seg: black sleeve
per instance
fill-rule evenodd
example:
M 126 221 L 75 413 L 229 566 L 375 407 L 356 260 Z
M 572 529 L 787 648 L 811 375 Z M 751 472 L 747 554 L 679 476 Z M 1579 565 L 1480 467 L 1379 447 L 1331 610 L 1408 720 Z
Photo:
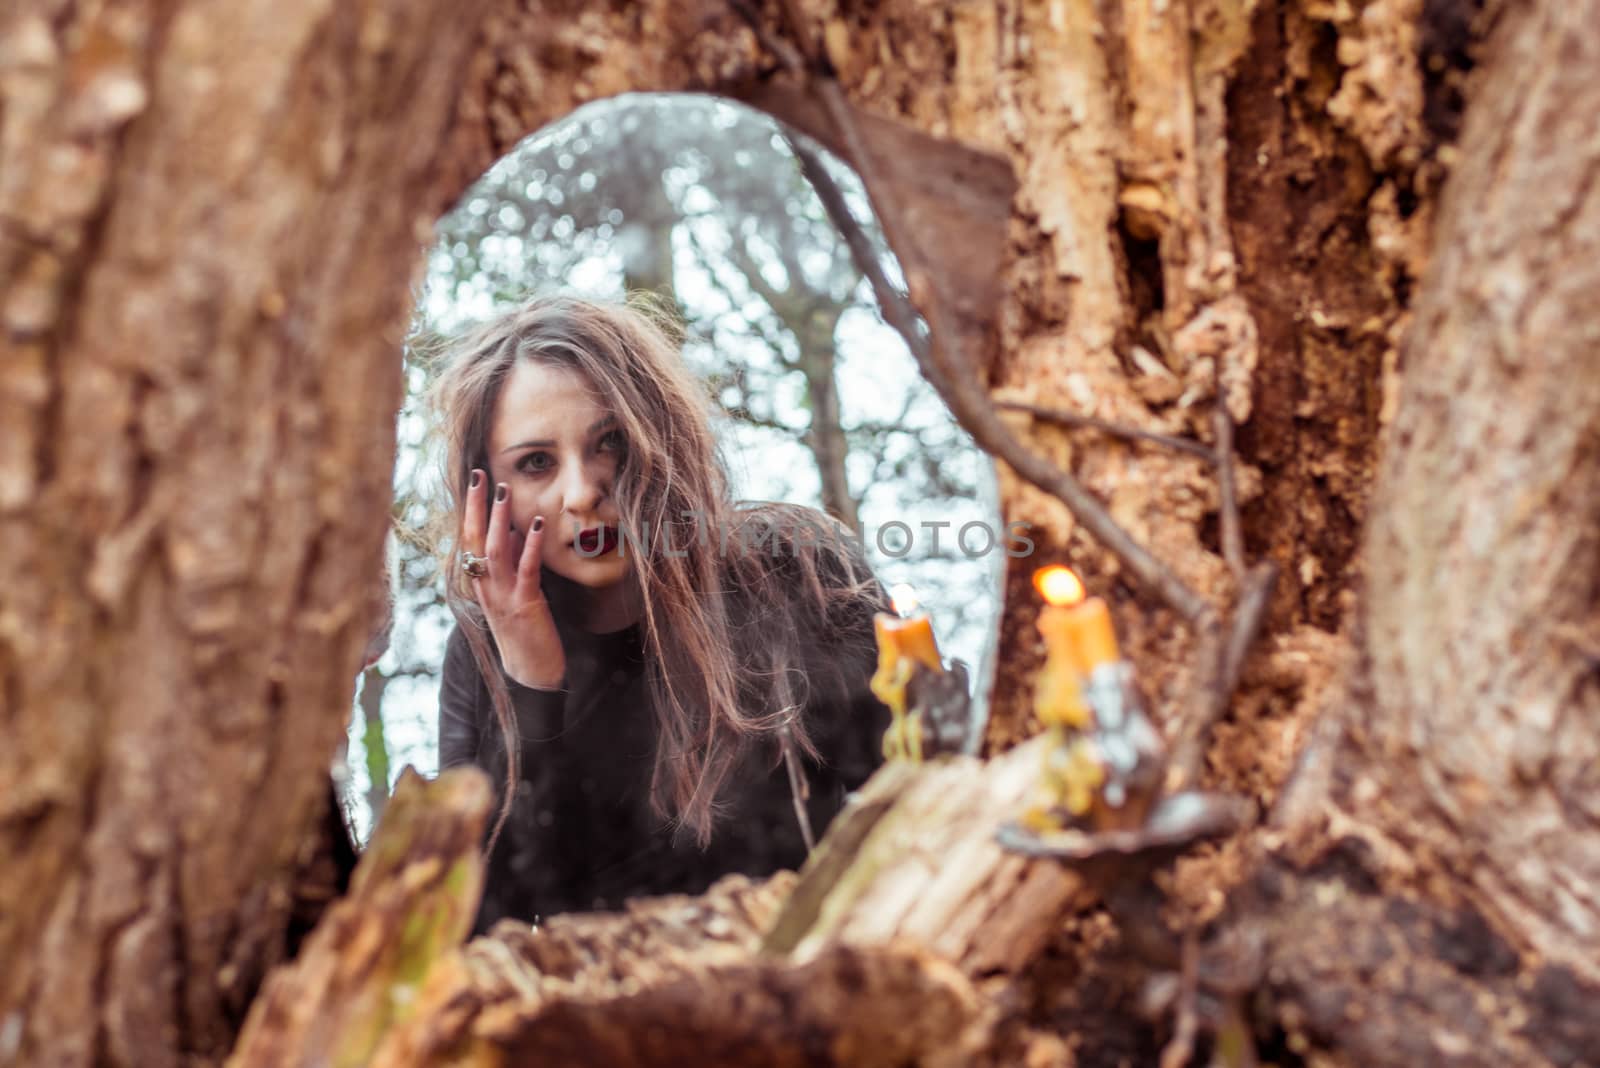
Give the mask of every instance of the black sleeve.
M 867 587 L 832 604 L 815 640 L 807 643 L 807 671 L 811 693 L 807 710 L 808 722 L 828 776 L 843 792 L 859 789 L 883 762 L 882 741 L 892 715 L 871 691 L 869 683 L 878 662 L 873 618 L 878 611 L 888 611 L 888 599 L 854 542 L 844 541 L 837 554 L 826 553 L 818 560 L 825 581 L 845 588 L 853 578 L 868 577 Z
M 837 682 L 816 695 L 822 699 L 822 707 L 811 707 L 812 722 L 817 726 L 820 753 L 847 792 L 859 789 L 884 761 L 882 743 L 892 717 L 888 708 L 871 692 L 869 684 L 877 664 L 876 642 L 871 620 L 872 610 L 867 610 L 852 624 L 835 631 L 831 669 L 840 672 Z
M 475 663 L 467 639 L 458 626 L 452 631 L 448 640 L 441 678 L 439 701 L 439 767 L 441 771 L 455 766 L 477 764 L 481 733 L 489 704 L 487 690 Z
M 440 687 L 439 745 L 440 770 L 460 765 L 475 765 L 488 772 L 499 790 L 504 773 L 506 744 L 495 718 L 488 688 L 479 671 L 466 636 L 457 625 L 448 640 Z M 537 774 L 538 742 L 559 732 L 566 695 L 564 690 L 547 691 L 530 689 L 504 679 L 521 740 L 519 776 L 525 780 Z

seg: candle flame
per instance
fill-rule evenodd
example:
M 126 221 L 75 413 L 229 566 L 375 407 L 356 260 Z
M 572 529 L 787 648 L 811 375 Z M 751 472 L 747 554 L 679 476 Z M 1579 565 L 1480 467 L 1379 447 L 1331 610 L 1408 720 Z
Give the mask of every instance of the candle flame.
M 1035 587 L 1050 605 L 1063 606 L 1075 604 L 1083 600 L 1086 593 L 1083 583 L 1071 569 L 1063 565 L 1051 565 L 1036 572 L 1034 576 Z
M 908 583 L 900 583 L 893 586 L 889 592 L 892 605 L 897 615 L 906 617 L 917 611 L 920 606 L 920 601 L 913 586 Z

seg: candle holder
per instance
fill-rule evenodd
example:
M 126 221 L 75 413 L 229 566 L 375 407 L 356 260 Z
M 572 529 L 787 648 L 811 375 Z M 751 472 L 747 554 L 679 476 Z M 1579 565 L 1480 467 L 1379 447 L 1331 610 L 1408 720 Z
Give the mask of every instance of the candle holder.
M 1000 828 L 1001 845 L 1022 852 L 1084 863 L 1103 856 L 1141 856 L 1153 863 L 1201 838 L 1232 832 L 1249 816 L 1238 800 L 1191 791 L 1162 796 L 1168 760 L 1166 743 L 1145 710 L 1131 663 L 1122 658 L 1105 601 L 1086 596 L 1081 581 L 1066 567 L 1050 567 L 1035 574 L 1035 584 L 1047 602 L 1037 624 L 1048 651 L 1035 694 L 1035 713 L 1052 737 L 1040 779 L 1040 800 L 1019 819 Z
M 890 591 L 896 613 L 879 613 L 874 619 L 880 662 L 870 684 L 873 693 L 889 707 L 893 719 L 882 741 L 885 760 L 918 763 L 931 756 L 976 751 L 970 719 L 971 701 L 967 668 L 959 659 L 946 663 L 939 654 L 928 613 L 921 609 L 910 586 L 902 584 Z
M 1160 788 L 1166 756 L 1163 740 L 1144 710 L 1130 663 L 1122 659 L 1105 601 L 1089 596 L 1075 574 L 1065 567 L 1050 567 L 1035 575 L 1035 584 L 1047 602 L 1036 623 L 1048 650 L 1035 695 L 1035 714 L 1053 736 L 1041 778 L 1044 800 L 1026 815 L 1025 824 L 1041 832 L 1062 829 L 1074 821 L 1085 820 L 1096 830 L 1128 829 L 1142 825 Z

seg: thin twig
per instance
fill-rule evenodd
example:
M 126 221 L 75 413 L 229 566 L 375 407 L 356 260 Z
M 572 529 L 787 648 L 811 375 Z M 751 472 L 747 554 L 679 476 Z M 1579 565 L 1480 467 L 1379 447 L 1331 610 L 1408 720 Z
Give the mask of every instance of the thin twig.
M 1215 459 L 1219 480 L 1221 543 L 1224 559 L 1234 574 L 1236 581 L 1244 581 L 1246 568 L 1240 515 L 1238 506 L 1234 466 L 1233 423 L 1226 406 L 1221 375 L 1222 358 L 1219 353 L 1215 364 L 1213 426 L 1215 441 Z
M 1073 428 L 1091 429 L 1113 437 L 1135 442 L 1147 442 L 1197 456 L 1214 465 L 1217 461 L 1217 452 L 1194 440 L 1128 426 L 1091 416 L 1019 401 L 995 401 L 995 408 L 1002 410 L 1022 411 L 1039 419 Z
M 1228 628 L 1214 627 L 1203 631 L 1198 645 L 1197 658 L 1207 676 L 1199 689 L 1199 707 L 1182 726 L 1180 735 L 1173 746 L 1166 786 L 1170 792 L 1191 786 L 1197 781 L 1211 731 L 1227 712 L 1247 655 L 1263 623 L 1277 576 L 1277 566 L 1268 560 L 1253 568 L 1246 576 Z
M 805 802 L 810 797 L 809 784 L 800 765 L 795 743 L 789 726 L 785 724 L 778 731 L 783 756 L 788 776 L 794 808 L 808 856 L 816 847 L 815 837 Z
M 728 302 L 732 311 L 737 315 L 743 302 L 723 278 L 707 248 L 694 231 L 693 227 L 686 227 L 689 243 L 695 251 L 711 284 Z M 793 370 L 798 364 L 783 349 L 778 340 L 768 330 L 765 323 L 753 317 L 740 315 L 742 319 L 751 327 L 778 364 L 787 370 Z M 784 322 L 783 316 L 777 311 L 773 301 L 764 293 L 755 289 L 750 274 L 736 263 L 735 267 L 755 297 L 763 301 L 780 322 Z
M 1186 1068 L 1192 1057 L 1198 1029 L 1197 997 L 1198 993 L 1198 942 L 1194 931 L 1190 930 L 1185 934 L 1181 955 L 1180 985 L 1177 997 L 1175 1033 L 1160 1055 L 1160 1068 Z
M 1278 572 L 1276 564 L 1269 560 L 1256 565 L 1246 577 L 1240 597 L 1235 607 L 1223 664 L 1222 682 L 1230 696 L 1238 683 L 1245 659 L 1261 628 L 1273 593 Z

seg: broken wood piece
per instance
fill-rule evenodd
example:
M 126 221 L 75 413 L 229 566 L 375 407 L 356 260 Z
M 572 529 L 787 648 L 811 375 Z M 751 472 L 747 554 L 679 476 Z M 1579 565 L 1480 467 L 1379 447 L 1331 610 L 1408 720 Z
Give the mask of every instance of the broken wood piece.
M 461 943 L 471 929 L 482 890 L 483 864 L 478 848 L 492 798 L 487 779 L 475 769 L 458 769 L 426 782 L 409 768 L 402 775 L 372 841 L 354 873 L 348 894 L 330 908 L 293 962 L 272 972 L 258 995 L 227 1065 L 231 1068 L 277 1068 L 288 1065 L 366 1065 L 386 1032 L 409 1012 L 414 996 L 434 963 Z
M 619 1066 L 848 1064 L 852 1065 L 963 1064 L 985 1040 L 993 1011 L 960 970 L 919 947 L 831 946 L 804 964 L 758 952 L 762 935 L 796 881 L 790 872 L 762 882 L 730 875 L 699 897 L 673 896 L 632 901 L 623 913 L 559 915 L 539 929 L 507 921 L 439 964 L 415 999 L 414 1009 L 374 1053 L 371 1068 L 593 1063 Z
M 818 1063 L 887 1068 L 908 1064 L 955 1065 L 969 1062 L 984 1037 L 984 1005 L 968 980 L 951 965 L 911 946 L 860 948 L 836 943 L 803 964 L 763 958 L 714 963 L 701 972 L 635 991 L 620 983 L 610 996 L 547 1001 L 524 1017 L 506 1021 L 496 1043 L 508 1064 L 599 1064 L 645 1068 L 674 1068 L 687 1064 L 799 1067 Z
M 1032 799 L 1049 739 L 1039 737 L 987 762 L 959 756 L 917 767 L 903 765 L 886 768 L 867 784 L 860 799 L 842 813 L 805 868 L 763 948 L 805 962 L 837 940 L 854 945 L 881 945 L 901 939 L 930 948 L 971 974 L 1020 968 L 1039 951 L 1069 907 L 1087 900 L 1081 880 L 1051 862 L 1018 861 L 995 842 L 995 828 L 1017 816 Z

